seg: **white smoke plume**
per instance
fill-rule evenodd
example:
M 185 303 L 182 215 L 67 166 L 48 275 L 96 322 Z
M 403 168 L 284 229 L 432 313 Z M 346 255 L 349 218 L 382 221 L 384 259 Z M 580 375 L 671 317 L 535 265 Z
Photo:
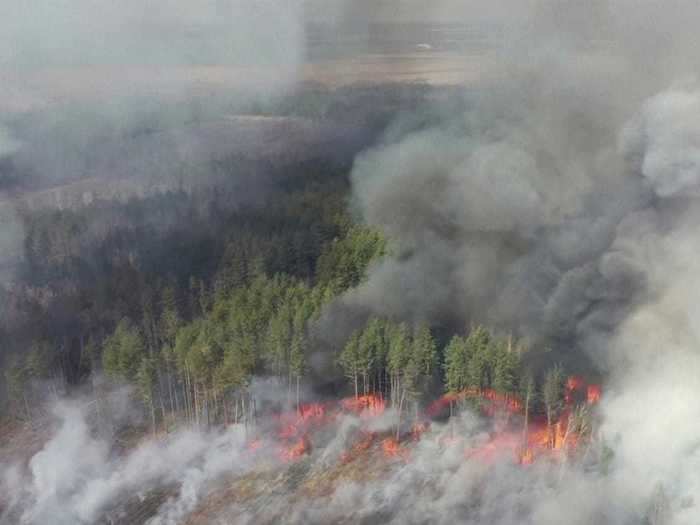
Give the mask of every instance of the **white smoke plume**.
M 121 454 L 111 450 L 113 436 L 98 436 L 86 419 L 89 412 L 85 403 L 59 402 L 53 410 L 60 423 L 55 433 L 31 459 L 26 472 L 19 465 L 7 466 L 3 472 L 4 501 L 8 502 L 0 519 L 1 523 L 20 523 L 27 524 L 54 523 L 58 525 L 88 524 L 104 520 L 120 503 L 137 494 L 145 494 L 156 488 L 173 486 L 172 494 L 161 506 L 150 521 L 155 524 L 179 524 L 195 507 L 208 485 L 224 474 L 233 475 L 244 473 L 256 463 L 257 455 L 247 450 L 248 436 L 242 425 L 235 425 L 224 431 L 203 432 L 192 430 L 181 431 L 160 441 L 146 440 L 140 445 Z
M 697 116 L 700 111 L 700 94 L 697 88 L 691 87 L 671 89 L 652 98 L 645 104 L 637 119 L 625 128 L 623 136 L 624 149 L 631 152 L 641 152 L 641 157 L 632 159 L 637 162 L 636 170 L 648 179 L 656 194 L 662 197 L 668 197 L 697 189 L 700 179 L 700 125 Z

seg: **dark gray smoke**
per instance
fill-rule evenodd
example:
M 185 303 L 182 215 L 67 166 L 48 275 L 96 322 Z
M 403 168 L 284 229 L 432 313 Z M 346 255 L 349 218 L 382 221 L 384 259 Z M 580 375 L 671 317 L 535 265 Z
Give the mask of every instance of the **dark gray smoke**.
M 434 110 L 437 123 L 389 134 L 384 142 L 358 158 L 353 172 L 355 209 L 370 224 L 381 227 L 396 244 L 396 256 L 381 263 L 371 274 L 366 284 L 346 297 L 346 303 L 364 306 L 377 313 L 405 317 L 482 322 L 536 341 L 552 341 L 574 346 L 602 344 L 644 287 L 639 270 L 613 246 L 622 235 L 636 235 L 619 228 L 632 213 L 647 209 L 668 215 L 666 198 L 694 189 L 698 172 L 693 144 L 695 88 L 684 86 L 656 95 L 693 70 L 673 69 L 659 55 L 653 63 L 641 62 L 637 48 L 659 38 L 643 26 L 630 27 L 630 6 L 620 2 L 590 4 L 549 2 L 556 9 L 534 8 L 534 17 L 508 37 L 501 54 L 501 73 L 496 80 L 467 92 L 462 111 Z M 641 10 L 674 28 L 665 9 L 646 4 Z
M 528 21 L 506 39 L 498 80 L 466 93 L 463 111 L 436 110 L 426 126 L 397 125 L 397 132 L 357 159 L 353 173 L 355 210 L 370 224 L 382 228 L 395 244 L 393 256 L 375 266 L 365 284 L 347 294 L 336 309 L 445 322 L 481 322 L 530 339 L 534 347 L 554 346 L 562 359 L 577 361 L 585 353 L 608 377 L 601 432 L 616 452 L 611 473 L 602 477 L 563 469 L 559 482 L 552 486 L 541 472 L 489 472 L 489 478 L 479 478 L 472 467 L 462 476 L 447 468 L 434 471 L 438 493 L 422 498 L 417 488 L 428 473 L 411 475 L 411 466 L 389 484 L 348 488 L 348 499 L 336 501 L 342 509 L 371 507 L 389 522 L 428 522 L 418 514 L 425 507 L 447 522 L 482 523 L 697 523 L 699 510 L 693 494 L 700 481 L 695 472 L 699 438 L 696 376 L 699 370 L 697 319 L 698 242 L 694 233 L 700 213 L 698 152 L 699 128 L 697 66 L 692 62 L 698 35 L 689 22 L 700 14 L 696 3 L 613 2 L 542 2 Z M 656 494 L 661 494 L 670 515 L 643 519 Z M 514 495 L 525 494 L 525 504 Z

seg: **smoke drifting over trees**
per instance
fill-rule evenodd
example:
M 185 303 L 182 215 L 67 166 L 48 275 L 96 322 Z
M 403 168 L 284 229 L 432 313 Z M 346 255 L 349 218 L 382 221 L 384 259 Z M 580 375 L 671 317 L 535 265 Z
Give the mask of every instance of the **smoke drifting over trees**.
M 700 363 L 698 326 L 700 183 L 700 87 L 695 56 L 700 8 L 693 2 L 533 0 L 513 6 L 508 2 L 382 2 L 376 15 L 369 3 L 335 2 L 315 11 L 313 2 L 243 1 L 140 3 L 59 2 L 36 9 L 8 1 L 0 10 L 0 178 L 4 282 L 0 330 L 6 415 L 41 436 L 41 444 L 2 465 L 0 522 L 69 524 L 118 520 L 130 497 L 153 502 L 148 523 L 187 523 L 214 507 L 204 522 L 553 524 L 632 523 L 678 525 L 699 523 Z M 385 22 L 394 14 L 403 22 L 477 20 L 489 35 L 487 53 L 497 72 L 470 86 L 356 86 L 334 89 L 304 83 L 309 25 L 330 23 L 333 30 Z M 45 206 L 44 190 L 72 185 L 75 198 Z M 576 371 L 604 380 L 605 396 L 596 385 L 583 397 Z M 144 441 L 118 448 L 118 431 L 139 427 Z M 112 403 L 111 388 L 130 383 L 129 401 Z M 533 459 L 531 431 L 544 432 L 543 454 Z M 46 414 L 46 397 L 75 397 Z M 364 465 L 368 477 L 358 477 L 351 465 Z

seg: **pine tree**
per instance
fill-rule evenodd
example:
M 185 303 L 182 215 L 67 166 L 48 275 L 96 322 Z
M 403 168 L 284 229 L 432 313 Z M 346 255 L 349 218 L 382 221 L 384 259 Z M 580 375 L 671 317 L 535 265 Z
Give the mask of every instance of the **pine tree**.
M 520 377 L 519 384 L 519 394 L 523 403 L 524 418 L 523 425 L 523 446 L 527 447 L 528 441 L 529 424 L 530 412 L 536 400 L 536 387 L 533 375 L 528 371 Z
M 375 318 L 370 320 L 365 328 L 360 334 L 358 344 L 358 354 L 359 364 L 363 381 L 363 391 L 365 395 L 369 393 L 369 380 L 374 366 L 378 364 L 377 357 L 378 353 L 382 352 L 383 346 L 383 340 L 381 320 Z
M 519 365 L 519 356 L 510 346 L 503 341 L 499 341 L 493 346 L 494 356 L 493 381 L 493 387 L 496 392 L 507 395 L 514 393 L 517 386 L 517 372 Z
M 426 379 L 430 378 L 436 365 L 437 359 L 437 347 L 431 333 L 430 329 L 427 325 L 423 324 L 416 329 L 413 341 L 413 358 L 416 362 L 420 373 Z
M 479 391 L 490 387 L 489 367 L 490 357 L 490 348 L 491 338 L 488 332 L 483 327 L 479 326 L 472 330 L 467 338 L 466 343 L 470 358 L 467 369 L 468 382 L 468 386 Z
M 139 395 L 147 408 L 149 409 L 151 418 L 152 430 L 154 437 L 156 433 L 156 421 L 154 396 L 156 381 L 156 372 L 152 357 L 143 357 L 138 365 L 135 378 L 135 381 Z
M 550 446 L 555 446 L 554 437 L 552 432 L 554 420 L 558 417 L 560 411 L 563 405 L 564 383 L 564 375 L 562 367 L 557 364 L 546 372 L 542 390 L 542 398 L 545 408 Z
M 28 379 L 28 372 L 25 362 L 16 355 L 13 355 L 8 358 L 8 362 L 5 367 L 4 374 L 8 392 L 9 399 L 15 403 L 23 405 L 23 407 L 27 420 L 31 421 L 31 414 L 26 391 Z
M 420 400 L 430 387 L 433 372 L 436 366 L 437 356 L 437 347 L 428 326 L 422 323 L 415 329 L 414 334 L 410 357 L 404 369 L 404 383 L 407 393 L 414 403 L 414 407 L 416 418 L 418 413 L 418 405 Z
M 281 378 L 287 376 L 288 366 L 288 353 L 291 341 L 291 327 L 288 308 L 282 308 L 277 314 L 272 317 L 267 328 L 267 332 L 265 341 L 266 355 L 268 361 L 274 374 Z
M 411 346 L 411 340 L 408 328 L 404 322 L 398 325 L 389 325 L 387 332 L 388 342 L 387 363 L 391 384 L 391 393 L 392 405 L 399 408 L 405 395 L 402 387 L 402 376 L 410 358 Z
M 360 332 L 355 332 L 350 338 L 343 349 L 338 359 L 338 363 L 343 370 L 346 377 L 353 382 L 354 386 L 355 397 L 359 397 L 359 378 L 362 372 L 360 361 Z
M 145 352 L 146 346 L 140 330 L 127 319 L 123 319 L 117 326 L 113 334 L 105 340 L 103 355 L 103 363 L 105 371 L 110 375 L 129 381 L 133 381 L 136 376 L 139 364 Z
M 453 393 L 457 393 L 462 391 L 467 387 L 469 378 L 468 373 L 469 356 L 468 349 L 465 339 L 455 334 L 444 350 L 445 358 L 444 366 L 445 380 L 445 387 L 448 392 Z
M 290 352 L 290 372 L 296 383 L 296 402 L 297 410 L 299 409 L 300 401 L 300 382 L 305 372 L 306 366 L 306 362 L 304 352 L 304 337 L 302 332 L 296 332 L 292 338 Z
M 161 304 L 162 308 L 162 312 L 159 321 L 159 333 L 161 341 L 170 345 L 174 344 L 176 334 L 182 323 L 176 299 L 175 290 L 171 287 L 166 287 L 163 292 Z

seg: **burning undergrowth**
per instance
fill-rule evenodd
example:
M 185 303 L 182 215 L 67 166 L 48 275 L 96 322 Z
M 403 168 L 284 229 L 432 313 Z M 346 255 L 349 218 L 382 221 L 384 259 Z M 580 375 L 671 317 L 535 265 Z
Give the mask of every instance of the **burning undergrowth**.
M 308 445 L 300 455 L 301 447 L 292 444 L 282 456 L 286 464 L 263 472 L 259 471 L 229 480 L 206 497 L 187 522 L 191 524 L 216 523 L 220 520 L 244 523 L 358 523 L 406 522 L 410 523 L 449 522 L 465 509 L 471 508 L 478 523 L 481 503 L 494 488 L 489 484 L 501 485 L 501 475 L 522 486 L 516 490 L 526 492 L 525 480 L 554 494 L 573 470 L 587 476 L 599 475 L 604 466 L 603 443 L 590 427 L 576 426 L 585 410 L 590 411 L 589 424 L 594 425 L 597 399 L 585 399 L 585 386 L 579 378 L 571 378 L 567 383 L 568 400 L 560 418 L 550 429 L 543 421 L 526 422 L 519 399 L 504 400 L 492 392 L 465 392 L 440 398 L 414 420 L 402 427 L 396 439 L 396 414 L 375 408 L 384 405 L 383 400 L 369 396 L 348 399 L 328 405 L 322 410 L 307 407 L 299 411 L 292 426 Z M 474 476 L 472 490 L 458 495 L 447 489 L 450 481 L 459 482 L 464 475 Z M 453 509 L 430 515 L 422 507 L 430 496 Z M 443 410 L 452 404 L 454 415 L 445 419 Z M 282 426 L 281 441 L 290 435 L 289 426 Z M 347 407 L 366 407 L 360 412 L 348 412 Z M 328 425 L 333 429 L 330 433 L 323 431 Z M 527 497 L 523 492 L 523 507 Z
M 453 462 L 443 475 L 468 467 L 477 471 L 492 468 L 537 472 L 569 469 L 564 465 L 596 464 L 600 445 L 594 431 L 597 399 L 585 394 L 598 389 L 577 378 L 568 379 L 566 402 L 556 422 L 548 423 L 525 414 L 523 401 L 514 396 L 505 397 L 490 390 L 469 390 L 444 396 L 403 421 L 380 395 L 367 395 L 326 402 L 304 403 L 292 410 L 261 413 L 251 422 L 208 431 L 185 430 L 155 439 L 146 439 L 127 450 L 110 449 L 111 438 L 100 431 L 87 405 L 61 403 L 53 410 L 58 424 L 52 437 L 27 463 L 5 468 L 2 523 L 39 523 L 49 519 L 54 523 L 147 523 L 156 524 L 230 522 L 320 522 L 357 517 L 345 507 L 348 495 L 373 484 L 384 487 L 424 469 L 427 460 Z M 367 507 L 367 511 L 378 520 L 384 511 Z M 438 481 L 427 476 L 419 482 L 426 487 Z M 316 510 L 327 506 L 332 515 Z

